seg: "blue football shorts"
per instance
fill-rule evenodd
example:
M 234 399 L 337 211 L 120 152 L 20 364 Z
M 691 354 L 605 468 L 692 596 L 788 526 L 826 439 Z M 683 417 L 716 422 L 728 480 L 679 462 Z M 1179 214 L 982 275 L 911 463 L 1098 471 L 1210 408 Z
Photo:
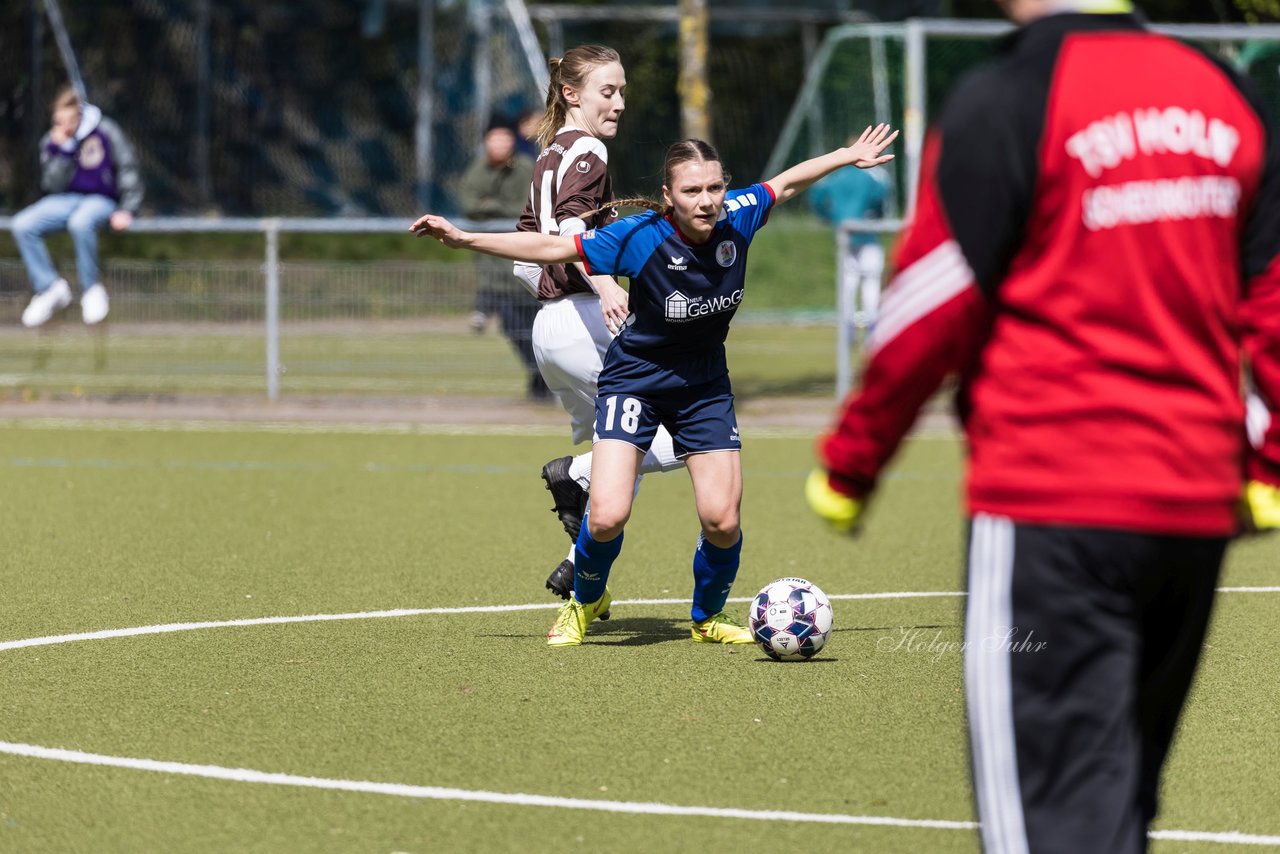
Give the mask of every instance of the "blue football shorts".
M 739 451 L 741 445 L 729 379 L 727 375 L 707 383 L 675 389 L 620 391 L 599 394 L 596 401 L 595 440 L 616 440 L 628 443 L 643 451 L 648 450 L 661 423 L 671 435 L 676 458 L 683 458 L 692 454 L 728 450 Z

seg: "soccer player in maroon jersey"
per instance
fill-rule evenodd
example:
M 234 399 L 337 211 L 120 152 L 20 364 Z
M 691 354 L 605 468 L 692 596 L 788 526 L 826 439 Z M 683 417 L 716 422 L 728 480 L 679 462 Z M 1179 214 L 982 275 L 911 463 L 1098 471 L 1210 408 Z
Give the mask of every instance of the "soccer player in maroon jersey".
M 1243 487 L 1252 525 L 1280 525 L 1280 197 L 1280 141 L 1248 85 L 1229 68 L 1183 43 L 1149 32 L 1128 3 L 1110 0 L 1002 0 L 1019 28 L 997 58 L 956 84 L 926 142 L 915 219 L 904 232 L 861 384 L 818 449 L 821 464 L 805 486 L 811 507 L 840 530 L 854 529 L 882 471 L 922 406 L 948 373 L 960 376 L 957 408 L 967 436 L 969 533 L 965 677 L 975 793 L 987 852 L 1144 852 L 1164 763 L 1202 646 L 1225 546 L 1237 529 Z M 1252 450 L 1246 445 L 1241 352 L 1270 422 Z
M 541 151 L 518 230 L 570 237 L 612 221 L 618 213 L 607 205 L 613 198 L 606 143 L 615 138 L 625 105 L 626 74 L 617 51 L 602 45 L 583 45 L 570 49 L 560 58 L 551 60 L 546 107 L 536 132 Z M 573 443 L 591 440 L 598 377 L 607 348 L 628 313 L 628 295 L 611 276 L 590 276 L 579 260 L 575 263 L 541 265 L 517 261 L 515 271 L 542 304 L 534 323 L 532 345 L 542 377 L 570 416 Z M 542 468 L 542 476 L 553 497 L 555 511 L 571 540 L 576 542 L 591 480 L 591 452 L 554 459 Z M 680 468 L 668 432 L 661 430 L 641 467 L 641 474 Z M 573 590 L 573 547 L 546 580 L 546 587 L 567 600 Z

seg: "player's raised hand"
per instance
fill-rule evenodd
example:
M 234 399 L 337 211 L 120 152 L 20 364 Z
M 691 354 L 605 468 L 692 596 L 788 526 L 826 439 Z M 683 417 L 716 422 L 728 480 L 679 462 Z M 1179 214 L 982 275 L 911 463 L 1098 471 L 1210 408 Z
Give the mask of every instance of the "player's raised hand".
M 868 126 L 859 137 L 848 149 L 853 165 L 863 169 L 870 168 L 894 160 L 893 154 L 883 155 L 882 151 L 895 141 L 899 134 L 897 130 L 890 131 L 889 124 L 881 123 L 874 127 Z
M 425 236 L 434 238 L 449 248 L 458 248 L 464 245 L 463 239 L 465 234 L 448 220 L 438 215 L 426 214 L 414 222 L 409 229 L 419 237 Z

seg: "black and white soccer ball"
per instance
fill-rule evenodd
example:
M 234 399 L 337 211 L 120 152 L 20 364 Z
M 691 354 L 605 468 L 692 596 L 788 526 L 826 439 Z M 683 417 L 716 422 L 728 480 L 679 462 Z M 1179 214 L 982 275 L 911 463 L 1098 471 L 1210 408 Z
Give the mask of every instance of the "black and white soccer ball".
M 807 660 L 822 650 L 828 641 L 833 624 L 833 613 L 829 599 L 818 586 L 803 578 L 787 577 L 771 582 L 754 597 L 749 610 L 749 627 L 755 640 L 769 657 L 779 661 L 796 661 Z

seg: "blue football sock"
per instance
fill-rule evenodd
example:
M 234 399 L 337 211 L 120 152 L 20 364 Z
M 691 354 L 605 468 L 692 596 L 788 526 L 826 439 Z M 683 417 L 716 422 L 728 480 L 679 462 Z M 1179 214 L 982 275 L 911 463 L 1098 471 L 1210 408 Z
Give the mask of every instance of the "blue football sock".
M 580 603 L 590 603 L 598 600 L 603 596 L 612 565 L 620 553 L 624 536 L 621 532 L 615 539 L 605 542 L 598 542 L 591 537 L 585 516 L 575 548 L 574 577 L 574 596 Z
M 694 588 L 691 615 L 694 622 L 701 622 L 723 610 L 739 567 L 742 538 L 740 534 L 738 541 L 728 548 L 720 548 L 707 541 L 704 536 L 700 536 L 693 560 Z

